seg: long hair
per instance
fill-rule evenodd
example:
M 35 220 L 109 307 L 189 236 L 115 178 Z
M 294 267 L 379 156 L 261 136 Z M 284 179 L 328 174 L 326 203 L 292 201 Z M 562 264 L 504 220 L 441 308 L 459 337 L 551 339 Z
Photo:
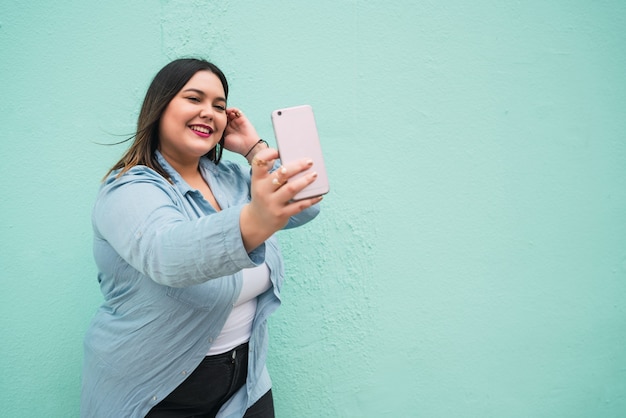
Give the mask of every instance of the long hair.
M 158 72 L 152 81 L 145 96 L 138 119 L 136 133 L 127 140 L 134 139 L 132 144 L 122 157 L 107 173 L 105 178 L 114 171 L 120 169 L 117 178 L 133 167 L 139 165 L 144 165 L 154 170 L 166 179 L 170 177 L 158 162 L 155 153 L 159 145 L 159 125 L 161 117 L 169 103 L 191 78 L 199 71 L 205 70 L 215 74 L 220 80 L 224 89 L 226 100 L 228 96 L 228 85 L 225 75 L 217 66 L 205 60 L 192 58 L 177 59 L 169 63 Z M 216 164 L 221 160 L 223 148 L 224 136 L 221 137 L 217 145 L 205 155 Z

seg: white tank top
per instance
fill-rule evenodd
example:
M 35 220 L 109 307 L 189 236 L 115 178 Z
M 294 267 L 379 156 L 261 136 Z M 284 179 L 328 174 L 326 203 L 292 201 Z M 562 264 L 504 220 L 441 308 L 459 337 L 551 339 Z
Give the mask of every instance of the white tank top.
M 207 355 L 214 355 L 223 353 L 233 349 L 249 340 L 257 305 L 257 297 L 266 291 L 272 286 L 269 277 L 270 273 L 267 265 L 264 262 L 261 266 L 243 270 L 243 283 L 241 292 L 235 304 L 220 333 L 211 347 Z

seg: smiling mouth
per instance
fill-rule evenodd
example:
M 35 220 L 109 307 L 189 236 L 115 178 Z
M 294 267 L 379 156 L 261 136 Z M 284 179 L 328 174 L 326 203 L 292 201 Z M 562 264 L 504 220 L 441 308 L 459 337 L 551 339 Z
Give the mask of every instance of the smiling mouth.
M 192 125 L 191 124 L 190 129 L 198 133 L 203 134 L 208 136 L 209 135 L 213 133 L 213 129 L 211 127 L 198 125 Z

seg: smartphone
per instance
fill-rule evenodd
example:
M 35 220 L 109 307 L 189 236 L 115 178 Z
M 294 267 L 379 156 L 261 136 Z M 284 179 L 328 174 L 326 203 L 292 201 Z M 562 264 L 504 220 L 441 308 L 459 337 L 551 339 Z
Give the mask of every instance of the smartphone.
M 271 115 L 272 124 L 281 161 L 284 164 L 302 158 L 308 158 L 313 160 L 313 167 L 291 178 L 295 179 L 313 171 L 317 172 L 318 176 L 315 181 L 295 195 L 293 200 L 300 200 L 323 195 L 329 192 L 329 184 L 324 162 L 317 128 L 312 108 L 309 104 L 274 110 Z

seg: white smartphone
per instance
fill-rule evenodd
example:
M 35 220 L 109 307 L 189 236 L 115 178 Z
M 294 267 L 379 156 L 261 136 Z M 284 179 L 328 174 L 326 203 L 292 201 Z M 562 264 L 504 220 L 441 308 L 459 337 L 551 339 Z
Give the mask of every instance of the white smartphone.
M 312 171 L 317 172 L 318 176 L 315 181 L 295 195 L 293 200 L 300 200 L 325 194 L 329 192 L 329 184 L 324 162 L 317 128 L 312 108 L 310 104 L 274 110 L 271 117 L 280 158 L 283 164 L 302 158 L 309 158 L 313 160 L 313 166 L 309 169 L 291 178 L 292 180 Z

